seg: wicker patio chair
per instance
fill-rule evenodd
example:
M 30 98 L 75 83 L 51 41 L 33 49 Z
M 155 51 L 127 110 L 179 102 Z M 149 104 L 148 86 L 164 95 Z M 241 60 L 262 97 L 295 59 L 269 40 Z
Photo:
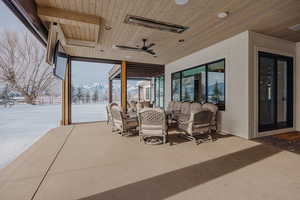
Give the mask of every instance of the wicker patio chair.
M 202 134 L 208 133 L 208 139 L 212 141 L 211 128 L 211 122 L 213 114 L 212 112 L 207 110 L 204 110 L 199 112 L 193 113 L 193 111 L 190 115 L 190 118 L 187 120 L 185 115 L 183 118 L 179 118 L 178 122 L 178 126 L 179 130 L 183 131 L 184 133 L 185 138 L 195 141 L 198 145 L 199 141 L 196 137 Z
M 106 105 L 107 117 L 107 124 L 111 124 L 109 125 L 113 126 L 113 122 L 111 112 L 111 107 L 114 105 L 118 105 L 115 103 L 111 103 Z
M 127 117 L 127 115 L 123 113 L 117 105 L 113 105 L 112 107 L 111 105 L 111 111 L 112 119 L 115 131 L 121 134 L 122 136 L 131 131 L 135 131 L 138 126 L 138 123 L 137 118 L 131 118 Z
M 168 128 L 167 124 L 165 111 L 159 108 L 146 108 L 142 110 L 141 110 L 138 116 L 139 122 L 139 131 L 140 141 L 144 140 L 147 137 L 151 137 L 155 136 L 164 138 L 163 139 L 163 143 L 166 143 L 167 139 L 168 132 Z
M 217 132 L 218 128 L 217 126 L 218 124 L 217 118 L 218 114 L 218 106 L 214 105 L 216 104 L 209 103 L 205 103 L 204 105 L 203 103 L 202 109 L 204 110 L 208 110 L 212 112 L 211 127 L 212 131 L 213 131 Z

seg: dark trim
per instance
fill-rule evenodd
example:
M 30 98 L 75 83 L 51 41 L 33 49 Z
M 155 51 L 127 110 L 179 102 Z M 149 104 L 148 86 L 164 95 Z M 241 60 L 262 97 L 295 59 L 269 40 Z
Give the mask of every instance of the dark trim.
M 94 62 L 98 63 L 111 64 L 120 64 L 121 66 L 122 61 L 118 60 L 105 59 L 97 58 L 81 57 L 76 56 L 72 56 L 69 58 L 73 61 L 91 62 L 96 63 Z
M 209 101 L 208 100 L 208 75 L 207 71 L 208 69 L 207 65 L 203 66 L 205 67 L 205 85 L 206 83 L 205 88 L 205 102 Z M 224 98 L 225 100 L 225 97 Z
M 150 81 L 153 79 L 149 78 L 127 78 L 127 80 L 135 80 L 146 81 Z M 119 77 L 117 77 L 112 79 L 110 80 L 118 80 L 122 79 Z
M 37 11 L 36 4 L 32 1 L 21 1 L 23 2 L 12 0 L 2 0 L 2 1 L 14 14 L 25 26 L 42 44 L 45 48 L 47 46 L 47 42 L 48 32 L 37 15 Z M 24 5 L 27 5 L 27 10 L 24 7 Z M 36 22 L 34 22 L 32 18 L 34 18 Z M 29 10 L 29 7 L 31 7 L 31 11 Z M 31 14 L 29 16 L 28 12 L 29 13 Z M 34 11 L 35 13 L 32 12 Z
M 69 63 L 68 70 L 68 97 L 69 95 L 68 102 L 68 115 L 69 113 L 68 120 L 68 124 L 72 124 L 72 75 L 71 77 L 72 68 L 71 59 L 69 59 L 68 62 Z
M 182 86 L 183 88 L 182 81 L 182 73 L 185 71 L 201 67 L 205 67 L 205 88 L 205 102 L 208 102 L 208 65 L 209 65 L 223 61 L 224 61 L 224 106 L 222 105 L 218 105 L 220 111 L 225 111 L 226 103 L 226 60 L 227 59 L 223 58 L 208 63 L 202 64 L 192 67 L 171 73 L 171 99 L 173 102 L 173 80 L 174 74 L 179 73 L 180 73 L 180 101 L 182 101 Z
M 293 126 L 293 117 L 294 89 L 294 80 L 293 75 L 294 77 L 293 70 L 294 66 L 293 61 L 293 57 L 291 57 L 275 54 L 259 51 L 257 57 L 258 55 L 258 111 L 258 131 L 260 132 L 276 130 L 286 128 L 292 128 Z M 260 98 L 260 89 L 261 91 L 260 84 L 259 84 L 261 79 L 260 70 L 261 65 L 260 64 L 260 59 L 261 57 L 265 57 L 273 59 L 275 68 L 274 66 L 273 72 L 274 76 L 272 77 L 273 79 L 274 85 L 272 88 L 274 96 L 274 108 L 273 106 L 274 112 L 274 123 L 269 125 L 263 125 L 265 126 L 260 125 L 260 105 L 261 107 Z M 280 60 L 287 61 L 287 98 L 286 102 L 287 106 L 287 110 L 286 117 L 287 121 L 285 122 L 280 122 L 282 123 L 277 122 L 278 114 L 278 107 L 277 109 L 278 101 L 277 85 L 278 79 L 278 61 Z
M 154 77 L 154 103 L 156 106 L 156 98 L 158 95 L 159 106 L 160 108 L 164 108 L 165 106 L 165 76 L 164 74 L 159 76 Z M 163 99 L 162 106 L 160 103 L 160 99 L 161 95 L 160 97 L 161 80 L 163 77 Z M 158 88 L 159 92 L 157 95 L 157 86 L 156 88 L 157 84 L 156 83 L 158 80 Z

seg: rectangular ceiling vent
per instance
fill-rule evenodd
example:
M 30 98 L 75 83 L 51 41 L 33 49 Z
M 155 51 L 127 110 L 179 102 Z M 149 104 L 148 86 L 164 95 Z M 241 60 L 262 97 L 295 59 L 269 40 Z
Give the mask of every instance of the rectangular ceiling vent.
M 124 23 L 128 24 L 132 24 L 145 27 L 159 30 L 163 31 L 167 31 L 175 33 L 181 33 L 187 30 L 189 27 L 179 25 L 163 22 L 145 18 L 137 16 L 129 15 L 127 15 L 124 21 Z
M 298 31 L 299 33 L 300 29 L 300 24 L 295 24 L 297 25 L 290 26 L 289 29 L 294 31 Z

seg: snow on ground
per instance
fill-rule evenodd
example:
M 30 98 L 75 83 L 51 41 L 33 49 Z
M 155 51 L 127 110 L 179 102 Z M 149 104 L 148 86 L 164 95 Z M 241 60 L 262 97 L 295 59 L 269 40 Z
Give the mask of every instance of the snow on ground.
M 61 119 L 61 109 L 60 105 L 28 105 L 24 104 L 22 105 L 16 105 L 9 108 L 0 107 L 0 167 L 1 169 L 23 152 L 42 136 L 50 129 L 53 128 L 58 127 Z M 80 104 L 76 105 L 73 105 L 73 115 L 72 113 L 73 122 L 82 122 L 93 121 L 106 120 L 106 115 L 105 104 Z
M 72 122 L 76 123 L 77 122 L 85 122 L 100 121 L 104 121 L 107 119 L 106 114 L 106 103 L 100 103 L 98 104 L 72 104 Z

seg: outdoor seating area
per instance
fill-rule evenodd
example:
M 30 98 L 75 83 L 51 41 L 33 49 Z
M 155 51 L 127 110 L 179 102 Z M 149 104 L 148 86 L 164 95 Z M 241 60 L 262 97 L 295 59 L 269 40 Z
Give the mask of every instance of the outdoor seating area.
M 131 135 L 138 134 L 140 138 L 140 141 L 147 141 L 147 139 L 155 137 L 161 137 L 164 145 L 168 140 L 168 132 L 170 128 L 177 131 L 181 132 L 186 139 L 194 141 L 198 144 L 202 142 L 203 138 L 199 139 L 198 136 L 205 134 L 207 134 L 207 139 L 213 142 L 213 134 L 217 132 L 217 116 L 218 108 L 216 105 L 209 103 L 202 104 L 198 103 L 178 102 L 171 101 L 168 105 L 167 109 L 165 110 L 161 108 L 155 108 L 148 102 L 139 102 L 131 101 L 127 106 L 128 112 L 122 110 L 122 109 L 118 104 L 114 103 L 107 105 L 108 122 L 111 124 L 113 132 L 116 132 L 122 135 Z
M 61 97 L 59 127 L 51 130 L 39 139 L 22 154 L 0 171 L 0 200 L 26 199 L 31 200 L 166 200 L 192 199 L 257 200 L 299 200 L 300 182 L 300 79 L 298 75 L 300 71 L 300 0 L 270 0 L 266 1 L 240 0 L 228 1 L 208 0 L 99 0 L 81 1 L 69 0 L 49 1 L 38 0 L 18 1 L 2 0 L 6 6 L 39 42 L 43 49 L 40 53 L 32 50 L 32 54 L 41 54 L 51 76 L 59 81 Z M 31 44 L 25 40 L 18 42 L 7 37 L 8 48 L 4 48 L 2 59 L 5 77 L 12 86 L 16 86 L 15 79 L 29 84 L 11 88 L 21 89 L 21 96 L 28 97 L 28 91 L 34 96 L 51 94 L 47 90 L 34 93 L 32 84 L 42 71 L 21 73 L 26 63 L 34 63 L 33 66 L 39 66 L 37 55 L 28 57 L 21 47 L 20 43 Z M 13 68 L 20 73 L 20 77 L 11 72 Z M 4 53 L 17 48 L 16 54 Z M 25 111 L 21 112 L 22 118 L 28 118 Z M 18 135 L 14 141 L 25 139 Z M 39 86 L 49 79 L 43 78 Z M 22 77 L 30 74 L 28 81 Z M 33 124 L 41 125 L 35 118 Z M 40 114 L 41 118 L 50 117 Z M 22 93 L 25 87 L 27 93 Z M 32 126 L 21 121 L 26 126 Z

